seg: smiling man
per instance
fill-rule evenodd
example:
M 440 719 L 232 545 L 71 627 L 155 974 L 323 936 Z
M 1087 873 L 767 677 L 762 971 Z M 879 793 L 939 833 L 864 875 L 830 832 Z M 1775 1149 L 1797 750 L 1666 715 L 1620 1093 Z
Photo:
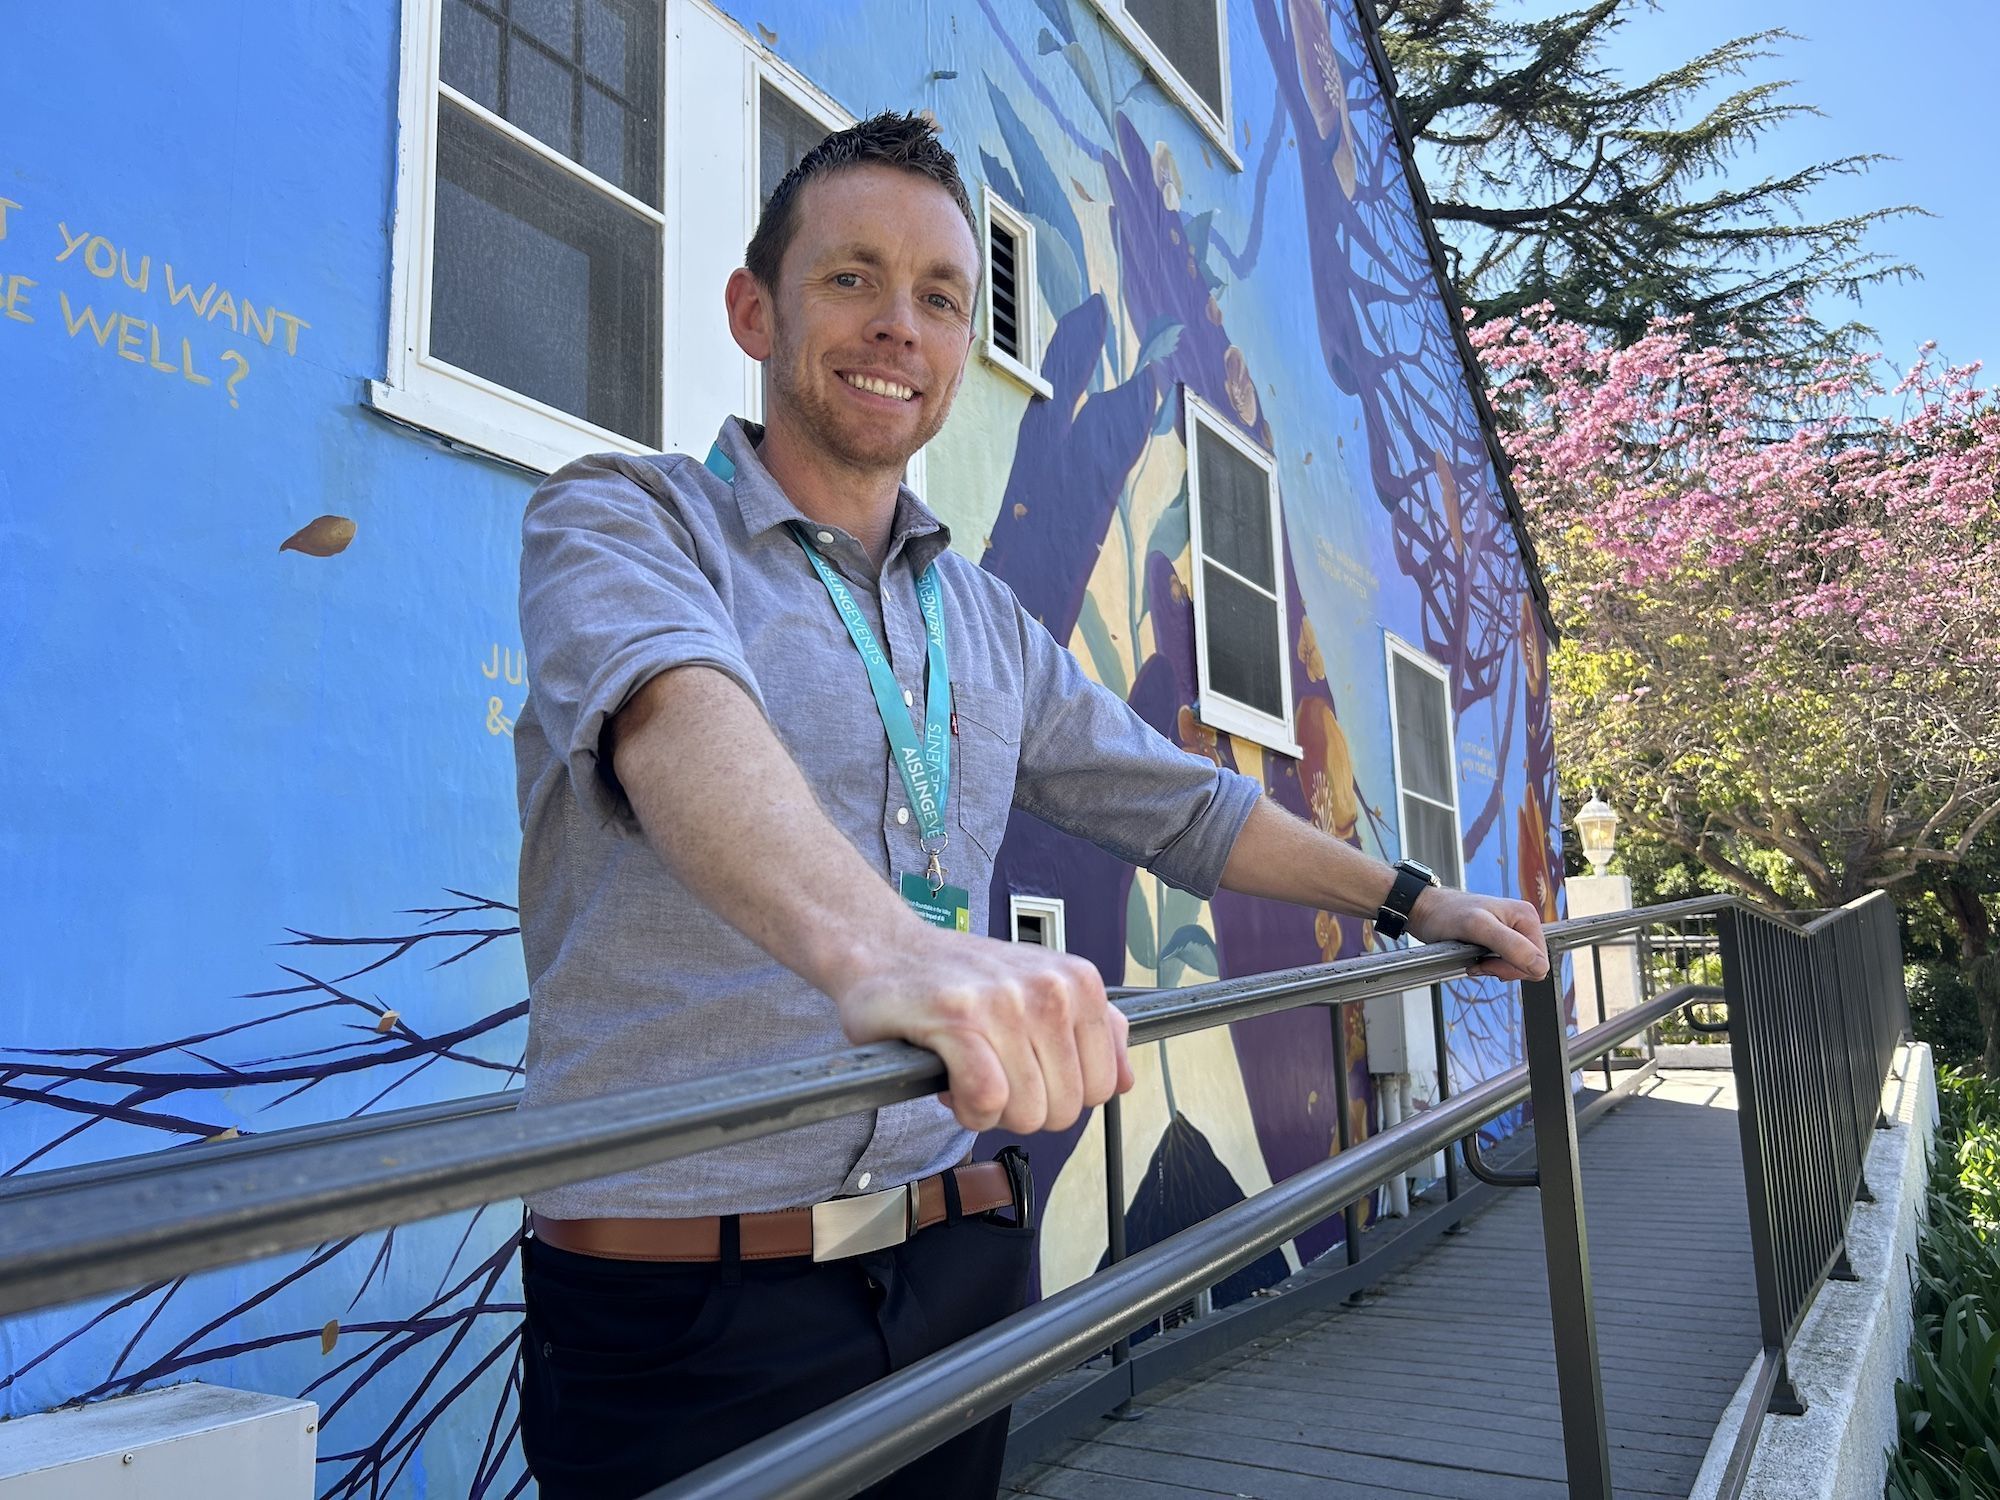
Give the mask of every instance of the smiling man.
M 533 688 L 515 735 L 523 826 L 520 911 L 532 996 L 525 1109 L 903 1037 L 944 1059 L 947 1093 L 536 1195 L 524 1255 L 523 1445 L 547 1500 L 634 1497 L 982 1327 L 1022 1304 L 1032 1248 L 1032 1189 L 1023 1159 L 970 1163 L 974 1132 L 1060 1130 L 1131 1082 L 1124 1021 L 1088 962 L 984 936 L 994 853 L 1017 805 L 1206 898 L 1221 884 L 1488 948 L 1481 970 L 1510 978 L 1547 971 L 1538 918 L 1529 905 L 1437 889 L 1421 866 L 1374 861 L 1263 801 L 1257 783 L 1171 746 L 1085 674 L 996 578 L 949 550 L 949 531 L 899 482 L 909 457 L 944 424 L 971 348 L 980 245 L 954 160 L 921 118 L 884 114 L 826 139 L 778 186 L 725 297 L 734 338 L 764 368 L 765 425 L 729 420 L 706 458 L 598 456 L 568 466 L 536 491 L 524 519 L 521 612 Z M 992 1496 L 1004 1451 L 1004 1412 L 919 1459 L 871 1495 Z

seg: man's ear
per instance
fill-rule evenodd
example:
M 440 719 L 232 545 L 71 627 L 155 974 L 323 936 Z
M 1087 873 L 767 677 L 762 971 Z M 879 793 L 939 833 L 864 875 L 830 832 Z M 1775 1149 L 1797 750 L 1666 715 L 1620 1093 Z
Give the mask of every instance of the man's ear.
M 725 301 L 730 330 L 734 340 L 749 357 L 761 363 L 769 358 L 773 341 L 773 317 L 769 293 L 748 269 L 739 267 L 731 273 L 725 288 Z

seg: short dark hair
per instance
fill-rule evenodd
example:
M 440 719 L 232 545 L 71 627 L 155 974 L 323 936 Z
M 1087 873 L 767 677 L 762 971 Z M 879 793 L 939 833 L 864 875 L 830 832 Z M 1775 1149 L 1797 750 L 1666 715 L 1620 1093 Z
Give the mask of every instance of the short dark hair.
M 883 112 L 824 138 L 788 172 L 772 193 L 746 249 L 744 266 L 765 286 L 775 288 L 782 258 L 796 232 L 798 199 L 803 188 L 815 178 L 853 167 L 879 164 L 918 174 L 945 188 L 965 219 L 984 268 L 976 220 L 954 155 L 939 139 L 935 121 L 923 114 Z

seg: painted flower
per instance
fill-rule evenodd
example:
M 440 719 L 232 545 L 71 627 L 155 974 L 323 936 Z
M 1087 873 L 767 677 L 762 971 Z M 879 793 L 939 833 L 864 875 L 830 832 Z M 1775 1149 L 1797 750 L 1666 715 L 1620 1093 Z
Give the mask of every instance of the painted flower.
M 1310 682 L 1322 682 L 1326 680 L 1326 668 L 1310 618 L 1302 618 L 1296 650 L 1298 659 L 1302 665 Z
M 1354 837 L 1360 812 L 1350 747 L 1329 703 L 1322 697 L 1307 697 L 1298 708 L 1297 727 L 1302 752 L 1299 768 L 1314 822 L 1330 835 L 1343 840 Z
M 1518 863 L 1522 898 L 1538 908 L 1544 923 L 1557 920 L 1555 871 L 1551 859 L 1549 825 L 1536 788 L 1529 786 L 1518 812 Z
M 1353 199 L 1357 180 L 1356 157 L 1352 140 L 1352 121 L 1348 110 L 1346 86 L 1328 28 L 1325 12 L 1318 0 L 1289 0 L 1288 8 L 1299 73 L 1305 100 L 1321 140 L 1335 142 L 1332 160 L 1334 172 L 1346 197 Z
M 1171 212 L 1179 212 L 1183 194 L 1183 183 L 1177 164 L 1169 146 L 1165 141 L 1156 141 L 1152 155 L 1154 179 L 1164 205 Z
M 1181 746 L 1192 753 L 1203 756 L 1218 765 L 1223 764 L 1217 733 L 1196 719 L 1190 706 L 1181 705 L 1176 719 L 1177 737 Z
M 1433 449 L 1434 464 L 1444 516 L 1453 548 L 1461 558 L 1465 555 L 1467 548 L 1461 497 L 1457 479 L 1444 453 L 1440 450 Z
M 1520 596 L 1521 602 L 1520 639 L 1530 695 L 1539 695 L 1544 689 L 1546 668 L 1545 649 L 1539 620 L 1531 591 L 1523 589 Z
M 1255 384 L 1247 368 L 1247 362 L 1240 348 L 1232 344 L 1226 350 L 1224 356 L 1225 388 L 1234 411 L 1245 428 L 1256 429 L 1259 408 Z

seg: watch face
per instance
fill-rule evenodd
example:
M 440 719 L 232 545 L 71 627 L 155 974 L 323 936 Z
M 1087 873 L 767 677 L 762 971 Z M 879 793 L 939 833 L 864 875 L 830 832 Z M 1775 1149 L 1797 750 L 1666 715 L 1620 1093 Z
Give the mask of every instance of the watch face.
M 1438 883 L 1434 871 L 1422 863 L 1412 859 L 1405 859 L 1400 862 L 1400 867 L 1408 870 L 1418 875 L 1429 884 L 1434 885 Z

